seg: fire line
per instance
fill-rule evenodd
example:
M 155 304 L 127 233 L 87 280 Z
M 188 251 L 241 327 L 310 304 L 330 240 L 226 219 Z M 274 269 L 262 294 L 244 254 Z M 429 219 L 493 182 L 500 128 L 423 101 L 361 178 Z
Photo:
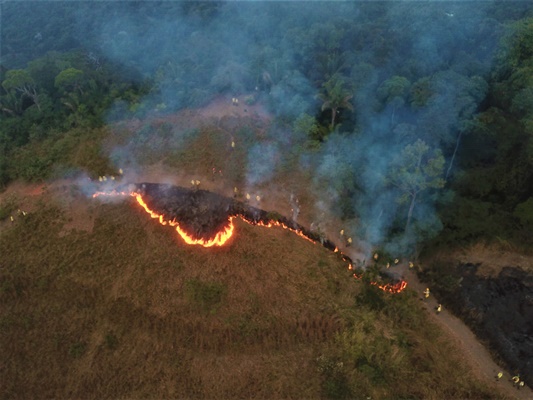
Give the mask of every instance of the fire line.
M 195 238 L 184 231 L 176 220 L 165 220 L 164 215 L 158 213 L 150 209 L 142 197 L 140 193 L 134 192 L 114 191 L 105 192 L 97 192 L 92 195 L 93 199 L 100 196 L 129 196 L 134 197 L 138 204 L 149 214 L 152 219 L 156 219 L 161 225 L 168 225 L 174 227 L 177 232 L 184 242 L 190 245 L 200 245 L 204 247 L 223 246 L 232 236 L 235 228 L 233 222 L 234 216 L 228 217 L 228 225 L 211 239 Z M 238 215 L 243 221 L 252 225 L 266 227 L 282 227 L 315 244 L 318 242 L 308 237 L 300 231 L 292 228 L 278 221 L 269 221 L 268 223 L 252 221 L 246 218 L 242 215 Z M 389 283 L 385 284 L 381 284 L 377 282 L 369 282 L 373 285 L 384 291 L 391 293 L 401 293 L 407 286 L 407 282 L 403 280 L 395 284 Z M 353 264 L 335 247 L 334 252 L 339 253 L 344 261 L 348 262 L 348 269 L 353 271 Z M 353 274 L 354 279 L 362 279 L 362 275 Z

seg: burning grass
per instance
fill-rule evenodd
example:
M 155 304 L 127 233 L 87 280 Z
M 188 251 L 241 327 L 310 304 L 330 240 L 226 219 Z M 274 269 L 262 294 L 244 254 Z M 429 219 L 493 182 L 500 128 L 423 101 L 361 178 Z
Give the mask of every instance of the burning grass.
M 143 209 L 126 204 L 103 204 L 96 210 L 93 232 L 74 231 L 64 232 L 65 213 L 48 198 L 38 209 L 13 224 L 4 221 L 0 233 L 0 297 L 1 367 L 0 392 L 4 398 L 191 398 L 301 398 L 370 396 L 374 398 L 498 398 L 477 384 L 461 364 L 455 350 L 441 338 L 435 327 L 427 322 L 418 300 L 407 290 L 394 296 L 352 278 L 340 256 L 284 230 L 255 227 L 237 218 L 234 222 L 240 240 L 230 239 L 226 246 L 205 248 L 176 241 L 171 227 L 152 223 Z M 370 303 L 379 297 L 376 307 Z

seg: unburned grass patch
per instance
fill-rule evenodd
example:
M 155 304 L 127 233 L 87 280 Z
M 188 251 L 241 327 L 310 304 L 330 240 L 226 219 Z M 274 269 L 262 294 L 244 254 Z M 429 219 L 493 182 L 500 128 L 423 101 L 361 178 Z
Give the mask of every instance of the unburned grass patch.
M 353 279 L 340 257 L 281 228 L 256 227 L 236 219 L 234 236 L 224 248 L 206 248 L 186 245 L 171 227 L 159 225 L 133 202 L 107 203 L 95 201 L 93 231 L 64 231 L 65 215 L 60 206 L 48 200 L 23 221 L 18 221 L 0 233 L 0 333 L 0 354 L 4 363 L 0 389 L 6 398 L 145 398 L 342 398 L 362 395 L 374 398 L 496 398 L 472 382 L 469 372 L 458 367 L 452 348 L 443 341 L 435 328 L 425 323 L 424 313 L 410 294 L 391 295 L 377 292 L 381 305 L 376 308 L 364 293 L 366 283 Z M 321 356 L 334 367 L 321 366 L 317 361 Z

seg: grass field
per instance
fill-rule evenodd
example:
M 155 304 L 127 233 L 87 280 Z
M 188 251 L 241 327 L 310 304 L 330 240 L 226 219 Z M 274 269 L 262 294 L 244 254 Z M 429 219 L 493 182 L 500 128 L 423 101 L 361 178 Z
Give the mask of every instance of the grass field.
M 394 296 L 350 277 L 346 266 L 338 256 L 283 229 L 256 227 L 237 221 L 235 234 L 226 247 L 209 249 L 183 244 L 171 228 L 158 225 L 130 201 L 106 204 L 96 200 L 80 200 L 78 213 L 74 213 L 52 192 L 42 195 L 27 216 L 0 222 L 0 397 L 4 399 L 49 398 L 270 398 L 446 399 L 457 398 L 482 399 L 499 398 L 479 384 L 460 362 L 458 351 L 443 339 L 437 328 L 429 322 L 415 294 L 409 290 Z M 0 207 L 15 210 L 25 199 L 12 198 Z M 90 229 L 76 229 L 75 218 L 92 220 Z

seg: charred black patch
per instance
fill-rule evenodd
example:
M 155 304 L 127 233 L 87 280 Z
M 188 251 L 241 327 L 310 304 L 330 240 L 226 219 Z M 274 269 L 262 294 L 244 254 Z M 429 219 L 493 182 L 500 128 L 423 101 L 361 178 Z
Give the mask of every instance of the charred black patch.
M 210 239 L 227 226 L 231 216 L 238 216 L 252 224 L 263 224 L 278 223 L 302 234 L 313 241 L 320 243 L 326 248 L 332 251 L 336 248 L 334 243 L 288 218 L 277 214 L 275 220 L 272 219 L 272 213 L 249 205 L 243 202 L 201 189 L 192 189 L 164 184 L 148 183 L 133 184 L 135 191 L 142 195 L 144 201 L 150 209 L 164 216 L 165 220 L 176 220 L 185 231 L 197 238 Z M 352 261 L 345 256 L 347 263 Z

